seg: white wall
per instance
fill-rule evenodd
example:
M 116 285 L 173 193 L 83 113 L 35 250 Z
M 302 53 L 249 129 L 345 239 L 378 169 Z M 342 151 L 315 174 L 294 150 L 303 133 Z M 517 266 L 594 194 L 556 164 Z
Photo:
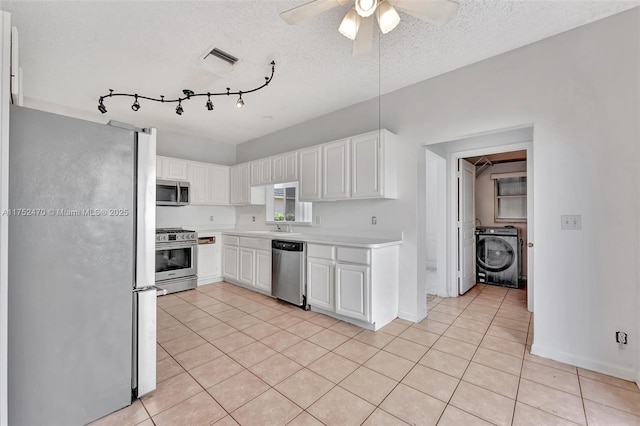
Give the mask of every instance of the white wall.
M 186 206 L 175 207 L 167 206 L 156 206 L 156 227 L 160 228 L 183 227 L 184 229 L 199 230 L 216 229 L 220 230 L 225 229 L 233 229 L 236 223 L 235 206 L 211 206 L 190 205 Z M 213 216 L 213 222 L 209 219 Z
M 400 310 L 405 316 L 418 315 L 418 251 L 418 222 L 418 159 L 425 157 L 420 145 L 531 123 L 534 127 L 534 181 L 535 303 L 536 307 L 534 353 L 629 379 L 637 379 L 640 334 L 637 313 L 640 309 L 638 259 L 640 255 L 640 196 L 638 192 L 640 151 L 639 108 L 640 81 L 640 8 L 626 12 L 380 97 L 381 125 L 400 136 L 399 200 L 322 203 L 314 204 L 314 215 L 320 212 L 325 227 L 368 229 L 371 215 L 378 216 L 378 229 L 403 230 L 406 238 L 401 248 Z M 370 113 L 378 104 L 375 99 L 238 146 L 239 162 L 375 129 Z M 560 231 L 560 218 L 564 214 L 582 214 L 583 231 Z M 613 339 L 615 329 L 629 332 L 629 347 L 620 349 Z
M 222 165 L 232 165 L 236 163 L 236 145 L 218 142 L 211 139 L 203 138 L 159 129 L 157 137 L 157 155 L 184 159 L 188 160 L 212 163 Z

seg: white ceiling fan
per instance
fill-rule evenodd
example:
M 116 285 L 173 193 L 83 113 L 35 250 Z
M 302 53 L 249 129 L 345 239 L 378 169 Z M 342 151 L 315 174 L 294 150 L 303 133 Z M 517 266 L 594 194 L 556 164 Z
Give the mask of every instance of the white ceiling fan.
M 388 33 L 398 25 L 401 19 L 397 11 L 398 10 L 435 25 L 442 26 L 448 22 L 457 12 L 459 4 L 450 0 L 355 0 L 354 6 L 347 12 L 338 29 L 341 34 L 354 41 L 353 52 L 355 56 L 371 53 L 374 24 L 374 14 L 377 19 L 380 30 L 384 34 Z M 346 4 L 353 0 L 315 0 L 281 13 L 280 17 L 289 24 L 294 25 L 328 10 Z

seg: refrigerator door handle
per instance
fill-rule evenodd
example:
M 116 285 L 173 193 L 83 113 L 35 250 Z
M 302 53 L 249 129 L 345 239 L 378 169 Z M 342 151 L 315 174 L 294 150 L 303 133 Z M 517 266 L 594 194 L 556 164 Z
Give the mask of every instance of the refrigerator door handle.
M 136 271 L 135 288 L 139 289 L 155 285 L 155 263 L 156 189 L 156 129 L 151 128 L 148 132 L 137 132 L 137 206 L 136 229 Z
M 156 388 L 156 307 L 157 289 L 154 285 L 143 290 L 135 291 L 134 293 L 137 303 L 136 340 L 135 344 L 136 350 L 136 359 L 133 360 L 136 367 L 136 374 L 134 388 L 137 386 L 137 398 L 141 397 L 155 390 Z

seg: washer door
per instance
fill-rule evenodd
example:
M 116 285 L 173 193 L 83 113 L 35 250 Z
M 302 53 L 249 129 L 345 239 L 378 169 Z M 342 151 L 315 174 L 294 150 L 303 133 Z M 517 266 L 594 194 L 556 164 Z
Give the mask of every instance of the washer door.
M 513 248 L 508 242 L 501 238 L 492 236 L 486 236 L 480 238 L 477 244 L 477 265 L 490 272 L 500 272 L 509 268 L 515 260 L 515 253 Z

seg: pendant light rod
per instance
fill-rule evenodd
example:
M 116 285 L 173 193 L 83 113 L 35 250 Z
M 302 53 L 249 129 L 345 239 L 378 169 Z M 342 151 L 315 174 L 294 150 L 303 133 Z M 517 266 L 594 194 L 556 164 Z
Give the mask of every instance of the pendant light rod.
M 269 85 L 275 73 L 275 61 L 271 61 L 271 75 L 265 78 L 265 83 L 260 86 L 250 90 L 244 90 L 232 91 L 227 87 L 225 92 L 210 92 L 196 93 L 189 89 L 183 89 L 184 96 L 173 99 L 165 99 L 164 94 L 157 98 L 135 94 L 116 92 L 112 89 L 109 89 L 109 93 L 99 97 L 98 110 L 103 114 L 107 112 L 104 102 L 104 98 L 117 97 L 130 97 L 135 98 L 134 104 L 136 108 L 131 107 L 136 112 L 140 107 L 138 100 L 145 100 L 164 103 L 179 103 L 176 111 L 180 116 L 183 111 L 181 103 L 192 98 L 206 96 L 210 102 L 211 96 L 222 96 L 239 95 L 242 101 L 242 95 L 255 92 Z M 213 110 L 212 104 L 211 107 L 209 110 Z M 244 100 L 241 104 L 244 105 Z

